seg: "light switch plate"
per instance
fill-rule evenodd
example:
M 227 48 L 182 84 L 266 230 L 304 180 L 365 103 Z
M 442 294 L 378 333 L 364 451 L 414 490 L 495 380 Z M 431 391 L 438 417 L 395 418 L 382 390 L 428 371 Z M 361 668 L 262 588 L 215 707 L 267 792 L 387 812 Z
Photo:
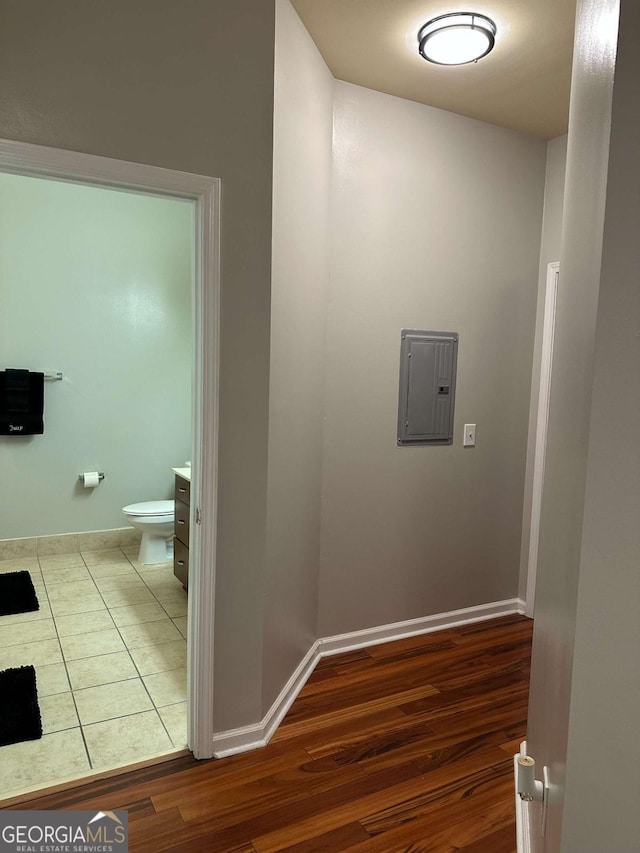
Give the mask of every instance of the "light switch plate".
M 463 446 L 475 446 L 476 442 L 476 424 L 464 424 L 464 433 Z

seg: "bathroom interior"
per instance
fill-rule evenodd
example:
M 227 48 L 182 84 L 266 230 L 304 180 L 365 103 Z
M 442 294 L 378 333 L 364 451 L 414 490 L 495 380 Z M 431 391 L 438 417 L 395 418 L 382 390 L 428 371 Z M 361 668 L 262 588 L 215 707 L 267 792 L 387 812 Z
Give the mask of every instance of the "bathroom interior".
M 0 517 L 0 577 L 19 586 L 0 616 L 0 670 L 34 671 L 43 736 L 0 745 L 0 798 L 187 748 L 187 610 L 192 377 L 193 202 L 18 174 L 0 173 L 0 258 L 3 306 L 0 345 L 4 403 L 0 447 L 4 492 Z

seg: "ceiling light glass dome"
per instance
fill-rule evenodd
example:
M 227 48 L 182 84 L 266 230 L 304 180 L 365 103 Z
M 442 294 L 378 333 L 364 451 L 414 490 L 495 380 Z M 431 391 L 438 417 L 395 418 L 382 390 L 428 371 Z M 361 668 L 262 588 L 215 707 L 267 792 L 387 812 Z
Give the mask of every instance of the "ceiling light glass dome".
M 459 65 L 475 62 L 489 53 L 495 44 L 496 26 L 492 20 L 484 15 L 464 12 L 444 14 L 429 21 L 418 31 L 419 54 L 425 59 L 436 64 L 447 65 Z

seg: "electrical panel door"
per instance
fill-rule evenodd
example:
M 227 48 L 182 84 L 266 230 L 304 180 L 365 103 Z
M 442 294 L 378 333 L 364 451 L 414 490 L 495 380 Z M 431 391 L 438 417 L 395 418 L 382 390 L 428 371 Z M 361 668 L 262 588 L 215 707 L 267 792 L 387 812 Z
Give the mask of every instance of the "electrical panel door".
M 458 339 L 458 333 L 412 330 L 402 330 L 398 427 L 398 445 L 403 446 L 430 444 L 453 444 L 453 425 Z

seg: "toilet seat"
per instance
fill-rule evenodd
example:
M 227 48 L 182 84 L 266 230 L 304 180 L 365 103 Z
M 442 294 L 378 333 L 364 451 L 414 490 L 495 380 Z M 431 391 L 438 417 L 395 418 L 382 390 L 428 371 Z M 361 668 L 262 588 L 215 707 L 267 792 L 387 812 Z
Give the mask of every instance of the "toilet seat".
M 141 533 L 141 539 L 138 557 L 139 564 L 150 565 L 172 562 L 173 557 L 173 542 L 175 511 L 175 500 L 170 500 L 140 502 L 126 506 L 122 510 L 129 523 Z
M 175 511 L 175 502 L 172 500 L 163 500 L 159 501 L 149 501 L 132 504 L 124 507 L 123 512 L 127 515 L 140 517 L 155 516 L 173 516 Z

